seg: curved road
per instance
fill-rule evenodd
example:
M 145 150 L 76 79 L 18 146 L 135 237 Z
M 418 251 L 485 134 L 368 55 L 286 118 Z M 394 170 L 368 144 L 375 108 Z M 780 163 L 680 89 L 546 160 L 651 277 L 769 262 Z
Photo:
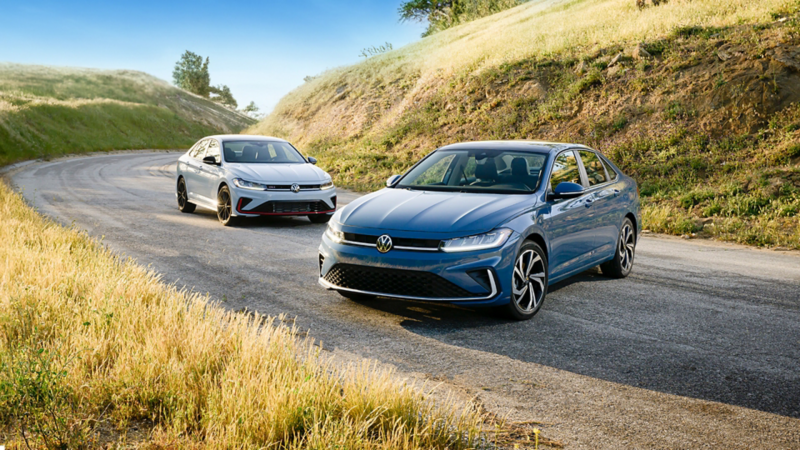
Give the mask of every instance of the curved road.
M 164 279 L 210 295 L 232 309 L 250 308 L 266 314 L 286 313 L 328 349 L 340 354 L 373 358 L 396 367 L 403 373 L 444 382 L 450 389 L 476 397 L 489 410 L 518 421 L 540 421 L 546 435 L 576 447 L 653 447 L 732 446 L 737 443 L 775 448 L 800 448 L 800 302 L 800 258 L 797 254 L 747 249 L 736 246 L 646 236 L 640 242 L 633 274 L 625 280 L 610 280 L 592 271 L 553 287 L 540 313 L 531 321 L 519 323 L 501 320 L 481 311 L 436 304 L 383 300 L 366 303 L 351 302 L 318 287 L 316 249 L 325 226 L 312 224 L 305 218 L 253 219 L 235 228 L 223 228 L 210 210 L 182 215 L 176 208 L 174 193 L 174 152 L 130 152 L 33 163 L 12 171 L 12 182 L 39 211 L 87 230 L 113 248 L 164 274 Z M 356 194 L 340 193 L 340 205 L 352 199 Z

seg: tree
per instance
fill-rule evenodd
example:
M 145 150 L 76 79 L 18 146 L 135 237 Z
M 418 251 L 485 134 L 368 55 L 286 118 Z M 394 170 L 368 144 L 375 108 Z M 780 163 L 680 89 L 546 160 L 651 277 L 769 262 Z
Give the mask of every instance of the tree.
M 208 98 L 211 91 L 210 82 L 210 77 L 208 69 L 209 63 L 209 59 L 207 56 L 203 62 L 203 57 L 187 50 L 176 64 L 173 73 L 173 78 L 175 85 L 183 89 L 201 96 Z
M 245 108 L 241 111 L 246 114 L 257 113 L 259 110 L 257 105 L 256 107 L 256 102 L 250 102 L 250 104 L 244 107 Z
M 238 103 L 234 98 L 228 86 L 226 85 L 222 85 L 218 86 L 213 86 L 209 88 L 211 94 L 215 95 L 215 97 L 211 97 L 212 100 L 221 104 L 229 108 L 234 110 L 238 107 Z
M 409 21 L 428 22 L 428 28 L 422 35 L 427 36 L 436 32 L 517 6 L 527 0 L 408 0 L 402 3 L 398 11 L 401 21 Z

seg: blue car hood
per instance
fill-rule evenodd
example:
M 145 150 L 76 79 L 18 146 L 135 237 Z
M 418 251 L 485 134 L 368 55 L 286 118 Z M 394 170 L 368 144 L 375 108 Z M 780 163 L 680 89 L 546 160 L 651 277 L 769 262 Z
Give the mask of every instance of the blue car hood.
M 535 204 L 535 197 L 531 195 L 466 193 L 423 191 L 400 189 L 384 189 L 353 201 L 342 210 L 339 220 L 342 225 L 387 230 L 442 232 L 484 232 L 492 229 L 517 215 Z

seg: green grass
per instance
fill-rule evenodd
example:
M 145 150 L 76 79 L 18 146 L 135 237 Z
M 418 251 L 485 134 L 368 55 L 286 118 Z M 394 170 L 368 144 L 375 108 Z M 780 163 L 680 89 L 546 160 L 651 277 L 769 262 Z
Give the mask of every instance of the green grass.
M 0 166 L 27 159 L 103 150 L 154 148 L 185 148 L 204 135 L 219 133 L 235 133 L 254 122 L 245 116 L 171 86 L 165 82 L 140 72 L 45 67 L 0 63 Z
M 361 64 L 328 72 L 286 96 L 268 118 L 245 131 L 283 136 L 318 158 L 339 185 L 365 191 L 380 188 L 388 176 L 401 172 L 436 147 L 452 142 L 489 139 L 529 139 L 576 142 L 593 146 L 607 154 L 640 183 L 645 213 L 645 227 L 658 232 L 707 236 L 757 245 L 800 248 L 798 214 L 800 147 L 800 93 L 796 90 L 800 77 L 795 70 L 775 61 L 781 49 L 800 45 L 800 1 L 778 0 L 764 2 L 697 0 L 635 10 L 634 2 L 578 0 L 551 5 L 537 1 L 441 33 Z M 632 49 L 639 42 L 654 58 L 634 61 Z M 622 53 L 611 68 L 611 60 Z

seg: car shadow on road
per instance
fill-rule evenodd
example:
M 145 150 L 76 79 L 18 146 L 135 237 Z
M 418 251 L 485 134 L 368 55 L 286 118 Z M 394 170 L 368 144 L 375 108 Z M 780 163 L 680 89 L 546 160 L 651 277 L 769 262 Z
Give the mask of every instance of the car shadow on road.
M 725 403 L 792 417 L 800 417 L 800 390 L 793 389 L 797 379 L 773 373 L 738 356 L 716 351 L 714 346 L 684 344 L 688 340 L 670 334 L 671 321 L 677 318 L 660 314 L 669 304 L 656 296 L 640 296 L 638 290 L 630 288 L 636 280 L 611 280 L 593 269 L 552 286 L 541 311 L 529 321 L 519 322 L 506 319 L 488 309 L 458 307 L 446 304 L 379 299 L 360 303 L 367 307 L 401 317 L 400 325 L 409 332 L 453 346 L 500 355 L 523 362 L 539 364 L 608 381 L 656 391 Z M 692 329 L 702 341 L 713 338 L 715 329 Z

